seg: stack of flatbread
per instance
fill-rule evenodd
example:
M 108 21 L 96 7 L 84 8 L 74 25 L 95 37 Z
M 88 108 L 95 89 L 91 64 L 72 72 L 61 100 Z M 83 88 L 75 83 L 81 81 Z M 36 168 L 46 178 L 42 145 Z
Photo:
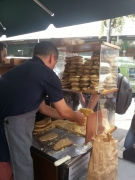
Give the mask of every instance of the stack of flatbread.
M 102 62 L 105 62 L 109 64 L 111 68 L 111 71 L 110 72 L 112 77 L 116 82 L 117 78 L 117 71 L 118 73 L 117 63 L 114 55 L 105 55 L 107 56 L 103 55 L 101 56 Z
M 108 90 L 115 87 L 114 83 L 110 84 L 110 79 L 109 82 L 105 82 L 104 80 L 111 75 L 114 80 L 118 79 L 117 78 L 117 68 L 115 58 L 115 56 L 112 56 L 107 54 L 99 55 L 93 54 L 91 58 L 85 58 L 84 60 L 82 56 L 77 56 L 77 55 L 70 57 L 66 57 L 65 60 L 66 62 L 65 67 L 61 81 L 62 81 L 62 88 L 65 89 L 70 89 L 76 91 L 83 92 L 87 92 L 93 94 L 101 92 L 107 89 Z M 99 73 L 100 75 L 100 80 L 99 77 Z M 107 85 L 104 84 L 107 83 Z
M 91 67 L 93 62 L 91 58 L 86 58 L 83 60 L 85 60 L 83 68 L 84 68 L 83 72 L 85 72 L 82 74 L 86 75 L 90 75 L 91 71 Z
M 87 89 L 87 92 L 94 93 L 96 93 L 96 89 L 95 89 L 99 84 L 99 77 L 96 73 L 95 75 L 90 75 L 90 85 Z
M 100 73 L 101 74 L 107 74 L 111 73 L 111 67 L 109 63 L 107 63 L 101 62 Z
M 66 61 L 65 67 L 61 81 L 62 83 L 62 87 L 64 90 L 64 88 L 67 89 L 71 89 L 77 91 L 81 90 L 80 89 L 80 75 L 84 74 L 83 73 L 83 57 L 81 56 L 73 56 L 71 57 L 66 57 L 65 59 L 65 63 Z M 67 84 L 66 85 L 66 87 L 64 83 L 69 83 Z
M 39 134 L 45 132 L 45 131 L 50 129 L 54 127 L 53 123 L 52 123 L 51 119 L 46 119 L 46 118 L 42 120 L 35 123 L 35 128 L 34 126 L 33 134 Z
M 69 82 L 65 82 L 61 81 L 62 85 L 62 89 L 71 89 L 71 83 Z
M 91 75 L 95 75 L 99 76 L 100 62 L 100 56 L 98 55 L 94 55 L 93 53 L 92 57 L 92 61 L 93 61 L 91 68 L 91 72 L 90 73 Z
M 91 76 L 89 76 L 90 80 L 90 84 L 87 88 L 83 88 L 82 91 L 86 91 L 92 94 L 97 92 L 97 87 L 99 84 L 99 76 L 100 62 L 100 56 L 98 55 L 93 54 L 91 58 L 91 63 L 89 75 Z
M 104 88 L 108 90 L 115 88 L 116 88 L 116 81 L 113 77 L 112 79 L 112 76 L 110 76 L 106 78 L 104 82 L 105 84 Z

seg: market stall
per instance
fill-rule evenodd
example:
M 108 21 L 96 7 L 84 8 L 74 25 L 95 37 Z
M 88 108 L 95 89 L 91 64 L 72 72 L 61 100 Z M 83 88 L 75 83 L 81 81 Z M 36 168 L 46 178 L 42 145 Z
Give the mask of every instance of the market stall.
M 116 128 L 114 124 L 115 120 L 116 97 L 117 87 L 117 63 L 116 59 L 119 55 L 119 47 L 103 42 L 97 42 L 93 43 L 86 43 L 75 45 L 70 45 L 56 46 L 60 52 L 64 52 L 65 56 L 61 61 L 58 61 L 56 72 L 60 71 L 58 74 L 60 78 L 62 83 L 63 91 L 68 92 L 65 99 L 71 98 L 70 93 L 82 94 L 86 94 L 90 95 L 89 102 L 89 106 L 85 107 L 81 104 L 81 100 L 79 98 L 79 103 L 77 109 L 81 111 L 86 117 L 85 125 L 81 126 L 73 122 L 69 122 L 66 120 L 55 120 L 55 121 L 48 119 L 48 123 L 41 126 L 40 122 L 35 122 L 35 128 L 33 132 L 34 141 L 31 150 L 32 155 L 34 164 L 35 180 L 41 180 L 60 179 L 67 180 L 77 179 L 87 169 L 92 145 L 90 141 L 94 134 L 100 134 L 104 132 L 113 132 Z M 68 139 L 71 143 L 69 147 L 58 149 L 59 150 L 54 149 L 55 144 L 62 139 Z M 67 158 L 65 162 L 59 166 L 55 166 L 54 162 L 68 155 L 71 155 L 71 159 Z M 52 139 L 48 140 L 42 140 L 49 134 L 53 134 L 58 135 Z M 73 107 L 74 95 L 71 100 L 66 103 L 71 107 Z

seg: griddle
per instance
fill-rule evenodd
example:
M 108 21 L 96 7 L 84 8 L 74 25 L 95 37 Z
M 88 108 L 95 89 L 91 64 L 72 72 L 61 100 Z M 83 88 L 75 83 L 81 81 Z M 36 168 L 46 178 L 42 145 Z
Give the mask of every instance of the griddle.
M 47 154 L 53 158 L 54 158 L 54 162 L 55 161 L 61 158 L 66 156 L 68 153 L 69 152 L 74 152 L 74 153 L 79 150 L 82 151 L 83 151 L 83 145 L 85 142 L 85 138 L 72 133 L 61 129 L 55 128 L 53 129 L 52 129 L 43 133 L 43 134 L 38 135 L 34 135 L 33 138 L 33 146 L 38 149 L 43 153 Z M 68 139 L 74 142 L 74 145 L 67 147 L 59 151 L 54 151 L 52 148 L 55 143 L 59 140 L 66 137 L 70 138 Z M 42 142 L 38 141 L 38 138 L 46 134 L 50 133 L 53 132 L 59 135 L 58 136 L 58 137 L 53 140 L 48 141 L 46 142 Z M 71 159 L 71 160 L 65 162 L 65 164 L 69 166 L 70 165 L 74 162 L 81 156 L 83 156 L 84 155 L 80 155 L 76 157 Z M 89 148 L 90 149 L 92 147 L 90 143 Z

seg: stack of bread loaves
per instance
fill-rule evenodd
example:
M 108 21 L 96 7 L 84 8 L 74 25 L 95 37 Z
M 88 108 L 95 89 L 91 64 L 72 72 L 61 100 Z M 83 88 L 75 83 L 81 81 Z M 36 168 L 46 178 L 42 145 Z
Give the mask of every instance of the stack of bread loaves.
M 65 69 L 63 73 L 62 82 L 62 83 L 66 82 L 70 83 L 70 87 L 71 89 L 76 91 L 80 91 L 80 76 L 83 75 L 83 57 L 79 56 L 75 56 L 71 57 L 66 57 L 65 62 L 66 60 Z
M 110 76 L 106 77 L 105 82 L 104 80 L 105 87 L 104 85 L 105 89 L 110 90 L 108 89 L 116 88 L 116 83 L 117 85 L 116 81 L 117 83 L 117 66 L 115 58 L 115 56 L 111 55 L 107 56 L 105 56 L 103 57 L 103 61 L 108 63 L 111 68 L 110 69 Z
M 71 90 L 78 91 L 92 93 L 101 92 L 105 89 L 115 88 L 116 87 L 116 83 L 115 81 L 117 76 L 116 72 L 116 68 L 115 57 L 111 56 L 105 56 L 105 55 L 101 57 L 101 63 L 100 60 L 100 56 L 98 55 L 93 54 L 91 58 L 92 59 L 88 58 L 83 59 L 83 57 L 81 56 L 66 57 L 65 59 L 66 65 L 65 63 L 65 68 L 63 74 L 63 76 L 61 80 L 62 84 L 62 88 L 69 89 L 73 89 Z M 100 75 L 105 76 L 105 80 L 104 82 L 100 80 L 99 79 L 99 72 L 100 74 Z M 108 86 L 106 85 L 107 83 L 108 85 Z M 106 78 L 107 76 L 107 80 Z
M 62 87 L 65 88 L 65 84 L 63 83 L 67 83 L 68 85 L 67 89 L 68 88 L 77 91 L 87 92 L 94 93 L 96 92 L 96 88 L 94 87 L 97 87 L 99 82 L 99 75 L 100 57 L 97 55 L 92 55 L 92 58 L 85 58 L 83 61 L 83 57 L 80 56 L 66 57 L 65 62 L 66 62 L 65 67 L 65 69 L 63 73 L 62 82 Z

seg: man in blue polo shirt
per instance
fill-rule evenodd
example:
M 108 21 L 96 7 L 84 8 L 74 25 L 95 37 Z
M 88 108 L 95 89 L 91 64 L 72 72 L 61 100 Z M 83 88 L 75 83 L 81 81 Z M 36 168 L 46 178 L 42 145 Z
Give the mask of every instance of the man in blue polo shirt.
M 84 115 L 79 112 L 75 112 L 68 106 L 63 98 L 63 94 L 62 90 L 61 83 L 58 77 L 53 71 L 58 59 L 58 52 L 55 46 L 51 42 L 43 41 L 35 45 L 34 51 L 34 55 L 33 59 L 14 68 L 10 70 L 1 76 L 0 81 L 0 164 L 5 163 L 11 163 L 14 179 L 15 180 L 33 180 L 33 164 L 32 159 L 30 153 L 30 148 L 32 144 L 32 132 L 34 127 L 35 117 L 35 113 L 39 110 L 43 114 L 56 118 L 63 118 L 67 119 L 71 121 L 76 121 L 81 125 L 84 121 Z M 54 105 L 55 109 L 51 107 L 46 105 L 44 99 L 48 94 L 50 102 Z M 0 177 L 2 173 L 3 173 L 0 168 Z

